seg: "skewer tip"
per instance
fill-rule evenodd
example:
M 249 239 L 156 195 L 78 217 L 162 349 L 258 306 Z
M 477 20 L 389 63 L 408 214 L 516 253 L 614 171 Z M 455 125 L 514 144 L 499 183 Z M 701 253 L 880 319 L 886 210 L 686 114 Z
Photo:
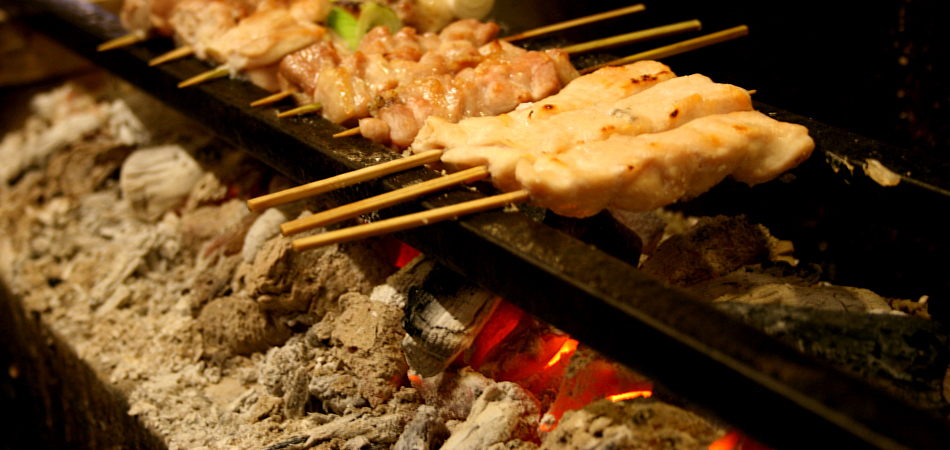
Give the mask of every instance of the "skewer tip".
M 277 118 L 283 118 L 301 115 L 319 111 L 323 106 L 319 103 L 314 103 L 305 105 L 283 112 L 277 114 Z
M 149 67 L 154 66 L 192 55 L 194 52 L 193 48 L 189 46 L 182 46 L 157 57 L 152 59 L 148 63 Z
M 137 31 L 127 35 L 116 38 L 103 43 L 97 46 L 97 51 L 101 52 L 115 49 L 135 44 L 144 41 L 146 38 L 145 32 Z
M 354 136 L 361 134 L 360 129 L 359 127 L 355 127 L 332 135 L 333 138 L 338 138 Z
M 183 88 L 192 86 L 218 78 L 222 78 L 230 74 L 229 70 L 225 67 L 220 67 L 200 74 L 179 83 L 177 88 Z
M 282 91 L 277 93 L 260 99 L 250 103 L 250 107 L 256 107 L 270 104 L 275 103 L 288 97 L 292 95 L 293 91 L 288 90 L 286 91 Z

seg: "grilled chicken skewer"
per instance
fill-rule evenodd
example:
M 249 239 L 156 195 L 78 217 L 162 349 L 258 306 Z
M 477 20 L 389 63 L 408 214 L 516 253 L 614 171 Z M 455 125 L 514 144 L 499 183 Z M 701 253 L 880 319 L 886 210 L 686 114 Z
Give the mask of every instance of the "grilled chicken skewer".
M 462 92 L 463 101 L 466 90 L 451 85 L 447 86 L 440 80 L 430 81 L 425 85 L 421 79 L 409 85 L 386 92 L 379 96 L 377 103 L 381 103 L 385 106 L 371 111 L 374 117 L 361 119 L 358 131 L 354 130 L 340 136 L 360 134 L 376 142 L 384 144 L 392 144 L 397 147 L 404 148 L 411 142 L 427 117 L 432 116 L 442 117 L 454 122 L 460 117 L 489 116 L 504 112 L 504 107 L 494 111 L 484 111 L 476 110 L 469 114 L 456 114 L 454 119 L 451 107 L 460 103 L 458 92 Z M 747 31 L 745 25 L 728 30 L 711 34 L 681 43 L 665 46 L 648 53 L 669 56 L 745 35 Z M 434 101 L 430 99 L 440 99 L 439 92 L 452 92 L 453 96 L 449 97 L 445 100 Z M 413 87 L 422 85 L 428 88 L 420 92 L 413 92 Z M 698 26 L 698 23 L 683 22 L 675 26 Z M 660 32 L 668 31 L 668 27 L 660 27 Z M 589 49 L 588 45 L 582 45 L 581 49 Z M 434 102 L 439 108 L 431 108 Z M 562 84 L 566 77 L 562 75 Z M 636 59 L 641 59 L 645 52 Z M 560 68 L 562 74 L 567 72 Z M 409 97 L 401 101 L 401 97 Z M 474 90 L 478 91 L 477 84 Z
M 672 203 L 681 198 L 699 195 L 729 176 L 751 185 L 770 180 L 808 158 L 814 145 L 803 126 L 778 122 L 754 110 L 704 116 L 667 132 L 634 136 L 617 135 L 607 139 L 579 146 L 560 160 L 550 157 L 534 163 L 529 170 L 531 179 L 525 184 L 525 188 L 487 198 L 325 233 L 292 241 L 297 251 L 408 229 L 529 200 L 558 212 L 585 216 L 609 206 L 638 211 L 647 210 Z
M 696 75 L 675 78 L 665 65 L 651 61 L 644 61 L 624 67 L 605 69 L 583 77 L 560 93 L 532 108 L 492 117 L 468 118 L 456 124 L 437 118 L 430 118 L 425 129 L 413 144 L 412 151 L 429 154 L 437 150 L 445 151 L 440 159 L 449 170 L 480 167 L 488 170 L 496 187 L 506 191 L 519 190 L 524 186 L 514 173 L 522 160 L 532 161 L 569 152 L 576 146 L 609 139 L 616 135 L 631 136 L 665 132 L 697 118 L 752 109 L 750 96 L 745 90 L 731 85 L 714 83 L 707 77 Z M 289 229 L 297 232 L 330 223 L 322 217 L 281 228 L 286 233 Z M 344 219 L 350 217 L 331 210 L 320 215 Z M 615 100 L 605 96 L 603 92 L 616 94 Z M 347 211 L 354 208 L 348 205 L 337 209 Z M 397 191 L 383 195 L 392 197 L 398 195 Z
M 506 121 L 512 120 L 525 122 L 531 119 L 538 120 L 547 118 L 558 114 L 583 108 L 596 103 L 609 102 L 615 99 L 622 99 L 649 88 L 661 81 L 676 77 L 668 67 L 655 61 L 642 61 L 620 67 L 608 67 L 579 78 L 555 95 L 538 104 L 502 115 Z M 498 124 L 493 125 L 491 116 L 486 118 L 468 119 L 472 123 L 480 122 L 487 130 L 498 129 Z M 289 197 L 284 198 L 281 192 L 269 195 L 276 205 L 292 201 Z M 359 134 L 360 128 L 355 128 L 333 135 L 337 137 Z
M 568 215 L 587 216 L 609 206 L 636 211 L 648 210 L 703 193 L 728 176 L 751 185 L 768 181 L 801 163 L 811 154 L 814 144 L 804 127 L 776 121 L 757 111 L 739 111 L 701 117 L 669 131 L 636 136 L 614 135 L 605 140 L 584 144 L 558 156 L 549 156 L 526 164 L 523 189 L 456 205 L 334 231 L 295 240 L 292 247 L 298 251 L 412 228 L 516 203 L 528 201 Z

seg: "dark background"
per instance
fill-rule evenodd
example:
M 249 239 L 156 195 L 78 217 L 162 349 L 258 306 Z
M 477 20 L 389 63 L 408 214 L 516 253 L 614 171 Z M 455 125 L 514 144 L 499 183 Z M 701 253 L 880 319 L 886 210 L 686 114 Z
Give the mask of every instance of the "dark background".
M 701 31 L 610 51 L 620 57 L 743 24 L 750 26 L 750 36 L 663 60 L 678 74 L 703 73 L 720 82 L 727 82 L 756 90 L 755 100 L 904 148 L 950 161 L 950 139 L 950 88 L 946 40 L 950 40 L 944 21 L 948 17 L 939 1 L 825 2 L 806 0 L 795 2 L 762 2 L 743 0 L 730 2 L 664 1 L 644 1 L 647 10 L 631 16 L 587 28 L 571 37 L 578 40 L 613 35 L 696 18 L 704 23 Z M 514 31 L 521 30 L 634 4 L 630 1 L 579 2 L 534 0 L 512 1 L 498 0 L 493 15 Z

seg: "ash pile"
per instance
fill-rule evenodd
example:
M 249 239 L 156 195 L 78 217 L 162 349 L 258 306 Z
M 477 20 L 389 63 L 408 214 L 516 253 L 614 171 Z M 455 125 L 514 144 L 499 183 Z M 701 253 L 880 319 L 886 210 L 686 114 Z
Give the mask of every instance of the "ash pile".
M 291 183 L 145 96 L 109 78 L 95 77 L 34 96 L 28 116 L 0 140 L 0 227 L 0 274 L 26 308 L 66 341 L 104 384 L 119 391 L 128 403 L 128 411 L 172 449 L 309 448 L 332 450 L 383 449 L 541 449 L 650 448 L 686 449 L 755 447 L 745 435 L 702 413 L 655 382 L 609 360 L 551 326 L 388 237 L 297 253 L 279 232 L 279 224 L 331 206 L 325 197 L 253 214 L 245 208 L 246 199 L 287 187 Z M 577 222 L 548 216 L 547 223 L 607 249 L 658 278 L 686 289 L 800 350 L 832 362 L 911 402 L 947 417 L 944 382 L 949 359 L 947 333 L 926 317 L 926 299 L 888 299 L 867 290 L 823 284 L 819 269 L 794 259 L 794 247 L 743 217 L 687 218 L 663 211 L 632 215 L 620 211 Z

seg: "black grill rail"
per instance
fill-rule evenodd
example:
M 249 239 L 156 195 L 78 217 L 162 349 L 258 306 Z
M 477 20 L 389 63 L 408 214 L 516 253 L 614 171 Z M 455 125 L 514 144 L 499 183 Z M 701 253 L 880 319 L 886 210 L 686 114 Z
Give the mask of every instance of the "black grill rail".
M 950 427 L 943 421 L 897 400 L 859 380 L 801 354 L 709 307 L 686 293 L 649 278 L 631 266 L 522 214 L 494 211 L 397 234 L 400 239 L 609 356 L 657 380 L 665 388 L 710 411 L 768 445 L 778 448 L 809 448 L 944 449 L 950 440 Z M 390 151 L 361 139 L 331 139 L 342 128 L 316 117 L 277 120 L 274 108 L 250 108 L 247 103 L 267 93 L 249 84 L 222 79 L 183 91 L 175 85 L 209 67 L 191 58 L 151 68 L 145 62 L 171 48 L 163 39 L 101 54 L 94 49 L 103 41 L 125 34 L 114 15 L 76 0 L 24 0 L 14 3 L 21 20 L 212 129 L 215 133 L 301 184 L 397 157 Z M 814 156 L 794 173 L 796 179 L 772 182 L 752 189 L 728 182 L 681 208 L 698 213 L 744 213 L 770 227 L 777 236 L 793 236 L 804 253 L 836 230 L 860 242 L 862 234 L 849 221 L 837 229 L 838 215 L 852 219 L 857 215 L 877 221 L 868 229 L 903 230 L 913 223 L 912 236 L 924 236 L 931 247 L 940 228 L 934 220 L 949 206 L 950 181 L 940 177 L 950 171 L 939 162 L 904 158 L 898 150 L 765 105 L 756 106 L 782 120 L 806 124 L 819 144 Z M 349 201 L 395 189 L 412 181 L 438 176 L 433 171 L 421 168 L 339 191 L 340 200 Z M 472 199 L 481 194 L 459 189 L 381 212 L 383 218 Z M 904 177 L 899 187 L 880 188 L 861 174 L 861 164 L 867 158 L 876 158 Z M 937 298 L 947 289 L 941 280 L 925 288 Z M 944 271 L 947 265 L 928 261 L 925 271 Z M 829 212 L 828 199 L 850 205 Z M 878 210 L 867 215 L 867 206 Z

